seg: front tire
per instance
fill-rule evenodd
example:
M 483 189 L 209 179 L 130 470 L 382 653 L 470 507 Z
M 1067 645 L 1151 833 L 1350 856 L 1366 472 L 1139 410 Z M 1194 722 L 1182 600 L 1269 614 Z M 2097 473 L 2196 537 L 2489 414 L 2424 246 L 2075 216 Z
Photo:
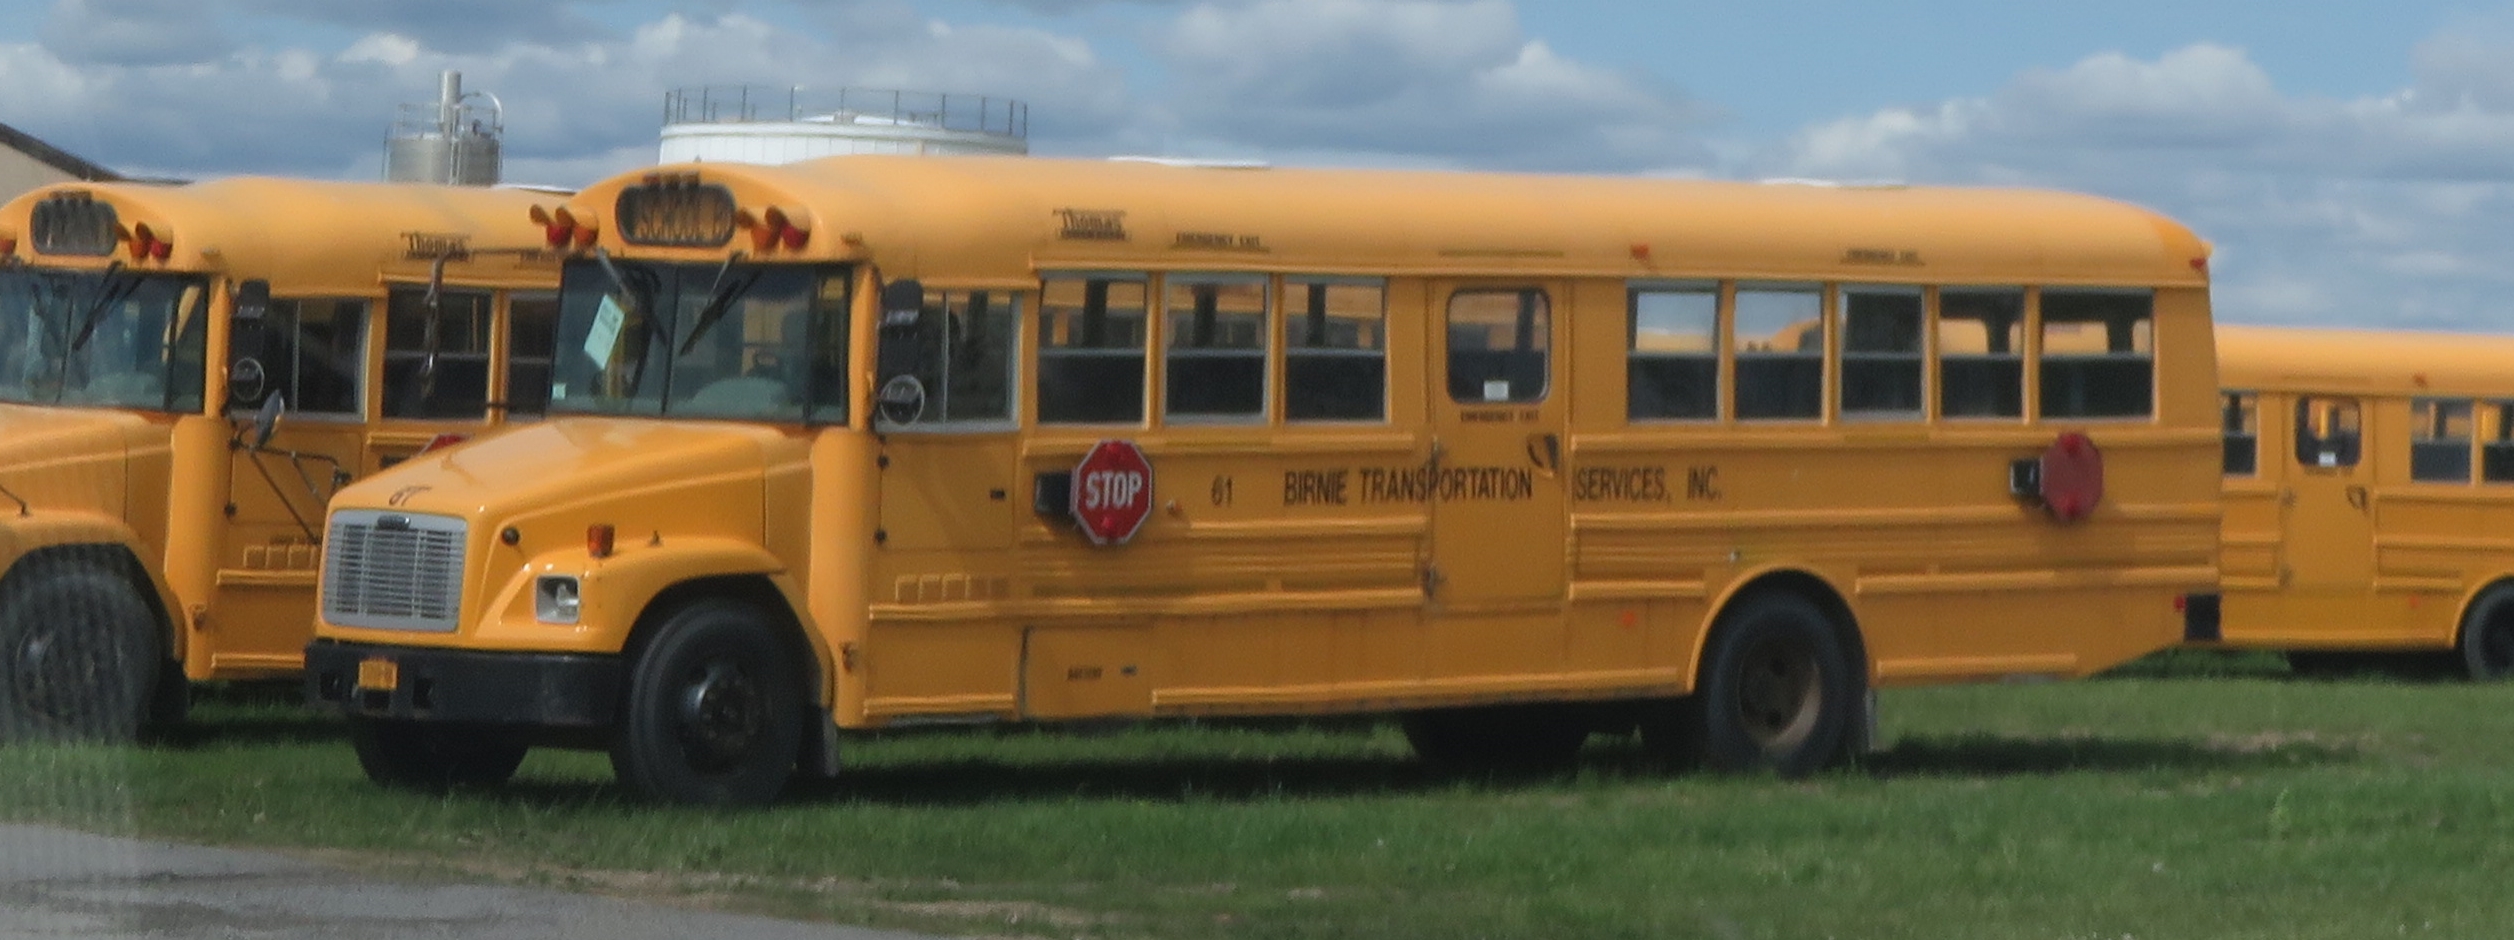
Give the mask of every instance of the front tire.
M 670 614 L 631 665 L 624 713 L 610 755 L 618 779 L 634 794 L 650 800 L 698 805 L 759 805 L 774 801 L 794 771 L 801 744 L 804 706 L 795 668 L 768 618 L 751 605 L 724 599 L 705 599 L 684 606 Z
M 1695 695 L 1696 701 L 1685 709 L 1699 724 L 1692 745 L 1709 769 L 1727 772 L 1768 771 L 1792 778 L 1847 761 L 1865 705 L 1854 665 L 1831 621 L 1812 602 L 1792 594 L 1767 594 L 1740 601 L 1716 626 Z
M 0 585 L 0 740 L 67 740 L 114 743 L 136 741 L 150 714 L 150 700 L 161 671 L 156 619 L 120 573 L 91 564 L 55 559 L 38 559 Z

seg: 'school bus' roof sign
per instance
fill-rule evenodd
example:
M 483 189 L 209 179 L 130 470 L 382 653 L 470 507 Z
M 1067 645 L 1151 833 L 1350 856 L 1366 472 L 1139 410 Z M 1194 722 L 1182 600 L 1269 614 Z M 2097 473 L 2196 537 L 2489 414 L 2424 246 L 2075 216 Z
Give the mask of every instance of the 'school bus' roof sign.
M 615 210 L 622 238 L 631 244 L 670 247 L 715 247 L 731 241 L 736 227 L 736 203 L 730 191 L 721 185 L 701 185 L 694 177 L 660 176 L 645 184 L 626 188 L 619 195 Z

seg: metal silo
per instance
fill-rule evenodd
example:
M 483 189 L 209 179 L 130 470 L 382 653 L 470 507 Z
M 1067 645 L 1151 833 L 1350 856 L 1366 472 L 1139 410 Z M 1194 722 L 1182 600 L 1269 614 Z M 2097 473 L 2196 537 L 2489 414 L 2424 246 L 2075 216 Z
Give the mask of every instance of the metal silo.
M 477 186 L 493 186 L 500 181 L 502 106 L 494 95 L 483 92 L 463 93 L 460 72 L 447 71 L 443 73 L 439 99 L 432 103 L 406 103 L 401 105 L 386 147 L 386 179 L 396 182 L 421 182 Z

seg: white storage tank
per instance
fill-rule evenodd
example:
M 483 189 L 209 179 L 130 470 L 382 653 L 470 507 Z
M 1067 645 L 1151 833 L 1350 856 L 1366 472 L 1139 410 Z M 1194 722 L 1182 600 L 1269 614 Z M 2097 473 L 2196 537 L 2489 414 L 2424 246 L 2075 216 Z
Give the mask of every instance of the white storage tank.
M 1027 151 L 1027 104 L 1006 98 L 876 89 L 841 88 L 823 91 L 773 86 L 705 86 L 674 90 L 666 95 L 660 159 L 664 163 L 692 161 L 779 164 L 841 154 L 976 154 L 1025 155 Z

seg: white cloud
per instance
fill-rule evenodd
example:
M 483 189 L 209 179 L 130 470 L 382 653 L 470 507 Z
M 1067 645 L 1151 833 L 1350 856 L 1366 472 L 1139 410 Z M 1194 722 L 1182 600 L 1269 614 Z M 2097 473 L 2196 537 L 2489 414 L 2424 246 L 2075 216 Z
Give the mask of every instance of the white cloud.
M 1627 169 L 1702 159 L 1691 134 L 1707 113 L 1680 95 L 1637 78 L 1571 61 L 1524 34 L 1509 0 L 1258 0 L 1240 4 L 1201 3 L 1185 11 L 1156 38 L 1154 51 L 1171 78 L 1168 108 L 1180 138 L 1221 139 L 1269 149 L 1347 151 L 1444 159 L 1483 165 L 1563 169 Z

